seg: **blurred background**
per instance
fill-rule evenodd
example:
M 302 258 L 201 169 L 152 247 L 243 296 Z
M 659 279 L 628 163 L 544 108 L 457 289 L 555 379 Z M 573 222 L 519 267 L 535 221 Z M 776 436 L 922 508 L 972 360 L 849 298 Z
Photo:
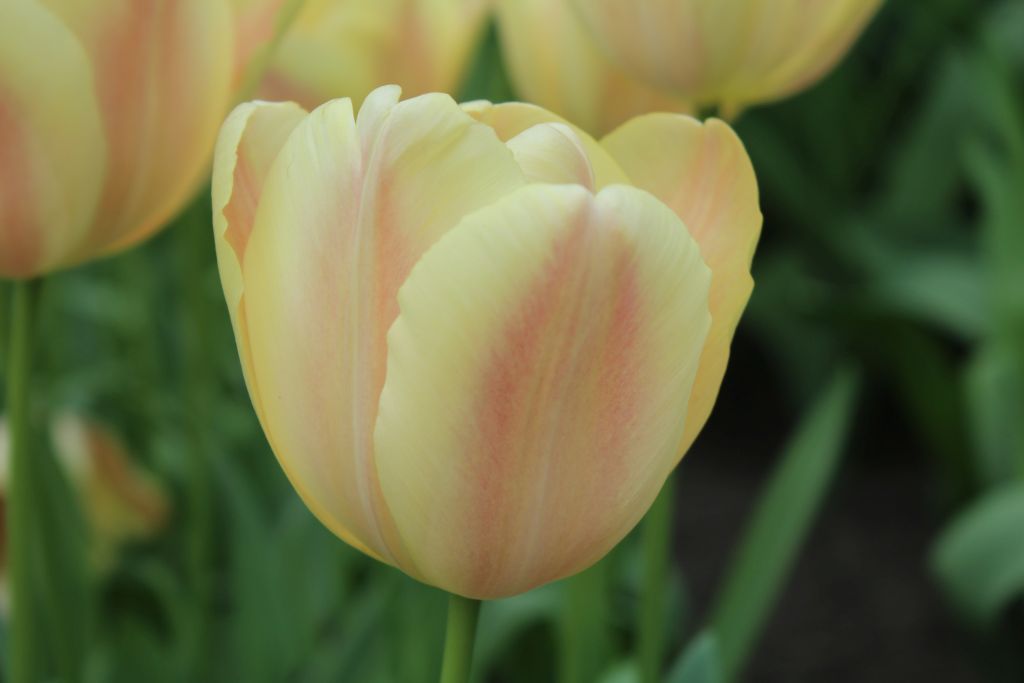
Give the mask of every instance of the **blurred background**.
M 715 413 L 674 478 L 672 571 L 665 578 L 666 661 L 671 681 L 1024 681 L 1024 101 L 1024 2 L 1017 0 L 890 0 L 840 67 L 813 89 L 780 104 L 751 109 L 735 123 L 757 170 L 766 225 L 753 270 L 757 282 Z M 215 264 L 208 198 L 204 194 L 161 235 L 133 252 L 49 278 L 40 294 L 35 415 L 71 414 L 87 420 L 82 429 L 152 474 L 147 522 L 121 534 L 122 546 L 98 559 L 84 514 L 59 477 L 48 495 L 59 501 L 65 550 L 45 562 L 54 610 L 52 647 L 55 662 L 83 662 L 89 681 L 357 681 L 411 683 L 434 681 L 440 660 L 446 597 L 360 555 L 323 530 L 297 498 L 268 449 L 245 390 Z M 579 577 L 483 607 L 475 671 L 479 681 L 629 681 L 645 558 L 636 533 L 596 567 Z M 460 99 L 514 100 L 492 26 L 461 89 Z M 56 450 L 74 449 L 57 429 L 35 435 Z

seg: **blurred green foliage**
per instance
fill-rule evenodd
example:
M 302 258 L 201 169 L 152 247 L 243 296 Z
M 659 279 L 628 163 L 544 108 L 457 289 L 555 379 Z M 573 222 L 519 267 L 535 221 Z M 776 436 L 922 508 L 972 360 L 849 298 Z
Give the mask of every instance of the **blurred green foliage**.
M 791 101 L 750 111 L 736 124 L 759 173 L 766 224 L 755 267 L 757 289 L 740 334 L 768 355 L 776 382 L 770 389 L 805 417 L 772 478 L 732 564 L 722 568 L 723 590 L 713 614 L 695 613 L 685 591 L 685 565 L 663 578 L 668 681 L 701 683 L 736 679 L 836 470 L 856 404 L 851 379 L 834 373 L 841 366 L 859 367 L 869 390 L 890 392 L 928 460 L 922 475 L 935 482 L 935 514 L 949 522 L 930 559 L 935 578 L 978 639 L 995 641 L 1022 622 L 1012 608 L 1024 589 L 1024 499 L 1019 488 L 1024 474 L 1024 0 L 891 0 L 850 57 L 824 83 Z M 44 620 L 51 673 L 59 680 L 65 658 L 81 657 L 88 683 L 153 681 L 353 681 L 415 683 L 435 680 L 440 663 L 445 597 L 343 546 L 316 522 L 293 494 L 262 436 L 245 391 L 216 272 L 207 198 L 201 198 L 165 233 L 131 253 L 51 278 L 44 285 L 37 333 L 35 418 L 68 406 L 115 425 L 137 455 L 173 489 L 176 513 L 163 536 L 127 549 L 112 573 L 84 590 L 75 559 L 53 557 L 39 593 L 44 603 L 73 611 L 75 622 Z M 633 656 L 645 557 L 634 535 L 594 569 L 570 580 L 483 607 L 474 674 L 477 681 L 639 681 L 640 663 Z M 468 78 L 463 98 L 511 99 L 492 32 Z M 59 523 L 74 538 L 63 547 L 78 549 L 85 533 L 73 522 Z M 1024 671 L 1019 649 L 999 655 Z M 8 293 L 3 285 L 0 319 L 6 327 Z M 742 412 L 745 407 L 723 400 L 717 410 Z

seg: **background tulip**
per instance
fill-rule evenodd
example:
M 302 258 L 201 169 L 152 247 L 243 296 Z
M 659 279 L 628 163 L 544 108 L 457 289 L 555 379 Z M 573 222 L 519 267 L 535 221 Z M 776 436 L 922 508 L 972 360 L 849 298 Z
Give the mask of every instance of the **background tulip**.
M 487 17 L 491 0 L 306 0 L 291 26 L 275 51 L 259 91 L 260 95 L 270 100 L 294 100 L 309 108 L 335 97 L 351 97 L 357 104 L 381 82 L 397 82 L 408 94 L 419 94 L 434 91 L 452 92 L 457 88 L 466 71 Z M 272 36 L 279 12 L 290 0 L 233 0 L 242 39 L 238 59 L 245 64 L 257 45 Z
M 93 569 L 100 571 L 108 571 L 116 557 L 116 552 L 124 543 L 149 537 L 159 531 L 167 521 L 169 509 L 168 495 L 158 481 L 136 464 L 119 437 L 102 425 L 72 413 L 61 413 L 50 422 L 50 437 L 56 458 L 60 463 L 84 516 L 90 537 L 89 554 Z M 5 508 L 8 483 L 7 479 L 9 455 L 6 423 L 0 420 L 0 512 Z M 6 575 L 6 548 L 0 542 L 0 574 Z
M 229 10 L 224 0 L 178 0 L 170 2 L 107 0 L 8 0 L 0 4 L 0 277 L 31 277 L 122 249 L 150 235 L 167 221 L 192 194 L 202 174 L 230 93 L 232 34 Z
M 655 0 L 638 3 L 631 0 L 564 0 L 572 3 L 602 49 L 626 71 L 645 82 L 701 104 L 716 104 L 731 112 L 750 104 L 786 97 L 812 84 L 839 61 L 881 4 L 881 0 Z
M 460 108 L 447 95 L 431 94 L 400 102 L 397 86 L 374 90 L 355 117 L 350 99 L 331 101 L 308 114 L 295 104 L 249 103 L 236 108 L 221 131 L 214 168 L 214 221 L 222 280 L 252 401 L 281 464 L 308 506 L 337 535 L 368 554 L 453 593 L 482 599 L 514 594 L 586 568 L 613 547 L 641 518 L 706 417 L 721 379 L 733 330 L 750 290 L 749 264 L 761 224 L 754 175 L 742 146 L 727 125 L 668 114 L 634 120 L 601 143 L 537 106 L 476 103 Z
M 689 112 L 690 108 L 682 99 L 630 76 L 603 54 L 570 4 L 564 0 L 502 0 L 496 7 L 503 56 L 513 85 L 522 99 L 538 104 L 572 121 L 593 134 L 604 134 L 635 115 L 653 111 Z

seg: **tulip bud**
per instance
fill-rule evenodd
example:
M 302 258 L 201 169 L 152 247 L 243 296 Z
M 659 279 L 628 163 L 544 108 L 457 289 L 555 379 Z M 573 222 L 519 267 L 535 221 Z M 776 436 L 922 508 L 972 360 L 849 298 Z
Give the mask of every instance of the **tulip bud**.
M 686 102 L 670 93 L 647 85 L 624 72 L 600 51 L 574 10 L 566 0 L 500 0 L 497 16 L 503 55 L 513 86 L 522 99 L 538 104 L 572 121 L 591 133 L 604 134 L 636 115 L 652 111 L 691 112 L 692 108 Z
M 486 21 L 490 0 L 306 0 L 273 55 L 259 91 L 261 97 L 270 100 L 294 100 L 310 108 L 330 99 L 346 95 L 358 103 L 380 82 L 398 82 L 408 93 L 417 94 L 434 91 L 454 91 L 460 84 Z M 244 37 L 239 59 L 245 60 L 254 50 L 250 47 L 272 36 L 277 14 L 288 0 L 233 0 Z
M 95 571 L 105 571 L 112 565 L 119 547 L 129 541 L 147 538 L 158 532 L 165 524 L 168 514 L 169 504 L 166 493 L 158 481 L 135 464 L 119 438 L 103 426 L 70 413 L 63 413 L 53 419 L 50 432 L 52 446 L 72 491 L 76 494 L 89 534 L 89 550 L 91 563 Z M 0 513 L 3 509 L 6 497 L 9 441 L 6 424 L 0 420 Z M 0 537 L 0 582 L 5 572 L 5 544 Z
M 732 335 L 752 287 L 749 266 L 761 224 L 754 173 L 741 143 L 726 124 L 667 114 L 634 119 L 600 142 L 555 115 L 532 105 L 477 102 L 460 107 L 446 95 L 430 94 L 399 102 L 400 89 L 389 85 L 370 94 L 356 116 L 350 99 L 329 101 L 309 114 L 293 103 L 255 102 L 239 106 L 223 125 L 214 162 L 213 210 L 220 271 L 249 393 L 268 440 L 293 485 L 316 516 L 342 540 L 422 581 L 462 595 L 483 599 L 511 595 L 582 570 L 608 552 L 641 518 L 708 416 L 722 378 Z
M 578 13 L 606 54 L 626 71 L 649 84 L 701 104 L 714 104 L 733 112 L 746 105 L 783 98 L 809 86 L 833 68 L 851 46 L 881 4 L 881 0 L 643 0 L 557 0 L 573 2 Z
M 140 241 L 162 226 L 192 194 L 204 171 L 209 152 L 230 96 L 232 33 L 226 0 L 178 0 L 171 2 L 108 0 L 4 0 L 0 5 L 0 277 L 32 277 L 119 250 Z

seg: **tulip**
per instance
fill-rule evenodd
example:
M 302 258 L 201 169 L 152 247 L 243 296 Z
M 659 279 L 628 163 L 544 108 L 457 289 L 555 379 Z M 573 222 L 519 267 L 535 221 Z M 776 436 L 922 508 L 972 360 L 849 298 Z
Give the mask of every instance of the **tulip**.
M 454 594 L 480 599 L 513 595 L 581 570 L 597 561 L 637 523 L 706 420 L 722 379 L 734 329 L 752 288 L 749 267 L 761 224 L 755 178 L 743 146 L 726 124 L 673 114 L 649 115 L 630 121 L 599 142 L 545 109 L 523 104 L 456 103 L 444 94 L 429 94 L 401 101 L 398 86 L 373 90 L 355 116 L 351 99 L 333 100 L 308 113 L 294 103 L 252 102 L 236 108 L 222 128 L 214 160 L 213 215 L 220 272 L 250 397 L 268 440 L 288 477 L 312 512 L 339 537 L 367 554 Z
M 380 82 L 398 82 L 407 93 L 418 94 L 434 91 L 455 91 L 464 75 L 487 18 L 490 0 L 306 0 L 273 54 L 259 90 L 260 97 L 271 100 L 293 100 L 311 108 L 329 99 L 343 96 L 352 98 L 357 104 Z M 240 43 L 238 60 L 243 63 L 254 53 L 254 46 L 266 41 L 274 32 L 275 21 L 289 0 L 233 0 L 236 10 L 236 23 L 243 38 Z
M 578 16 L 566 0 L 501 0 L 496 9 L 504 59 L 513 87 L 522 99 L 538 104 L 572 121 L 587 131 L 603 135 L 636 115 L 653 111 L 691 112 L 689 104 L 672 94 L 647 85 L 624 72 L 600 51 Z
M 112 567 L 119 548 L 128 542 L 152 537 L 165 525 L 170 510 L 166 492 L 159 482 L 135 463 L 119 437 L 102 425 L 72 413 L 61 413 L 51 421 L 50 436 L 56 457 L 81 508 L 90 536 L 89 546 L 91 565 L 95 571 L 106 572 Z M 0 514 L 6 506 L 9 455 L 6 423 L 0 419 Z M 6 584 L 6 545 L 0 536 L 0 585 Z
M 225 0 L 132 1 L 116 0 L 4 0 L 0 5 L 0 277 L 29 278 L 118 251 L 140 241 L 161 227 L 193 193 L 205 170 L 218 127 L 229 104 L 232 48 L 231 16 Z
M 784 98 L 811 85 L 836 65 L 875 13 L 883 0 L 644 0 L 556 0 L 572 3 L 598 44 L 610 58 L 636 78 L 701 104 L 716 104 L 726 111 L 736 111 L 747 105 Z

